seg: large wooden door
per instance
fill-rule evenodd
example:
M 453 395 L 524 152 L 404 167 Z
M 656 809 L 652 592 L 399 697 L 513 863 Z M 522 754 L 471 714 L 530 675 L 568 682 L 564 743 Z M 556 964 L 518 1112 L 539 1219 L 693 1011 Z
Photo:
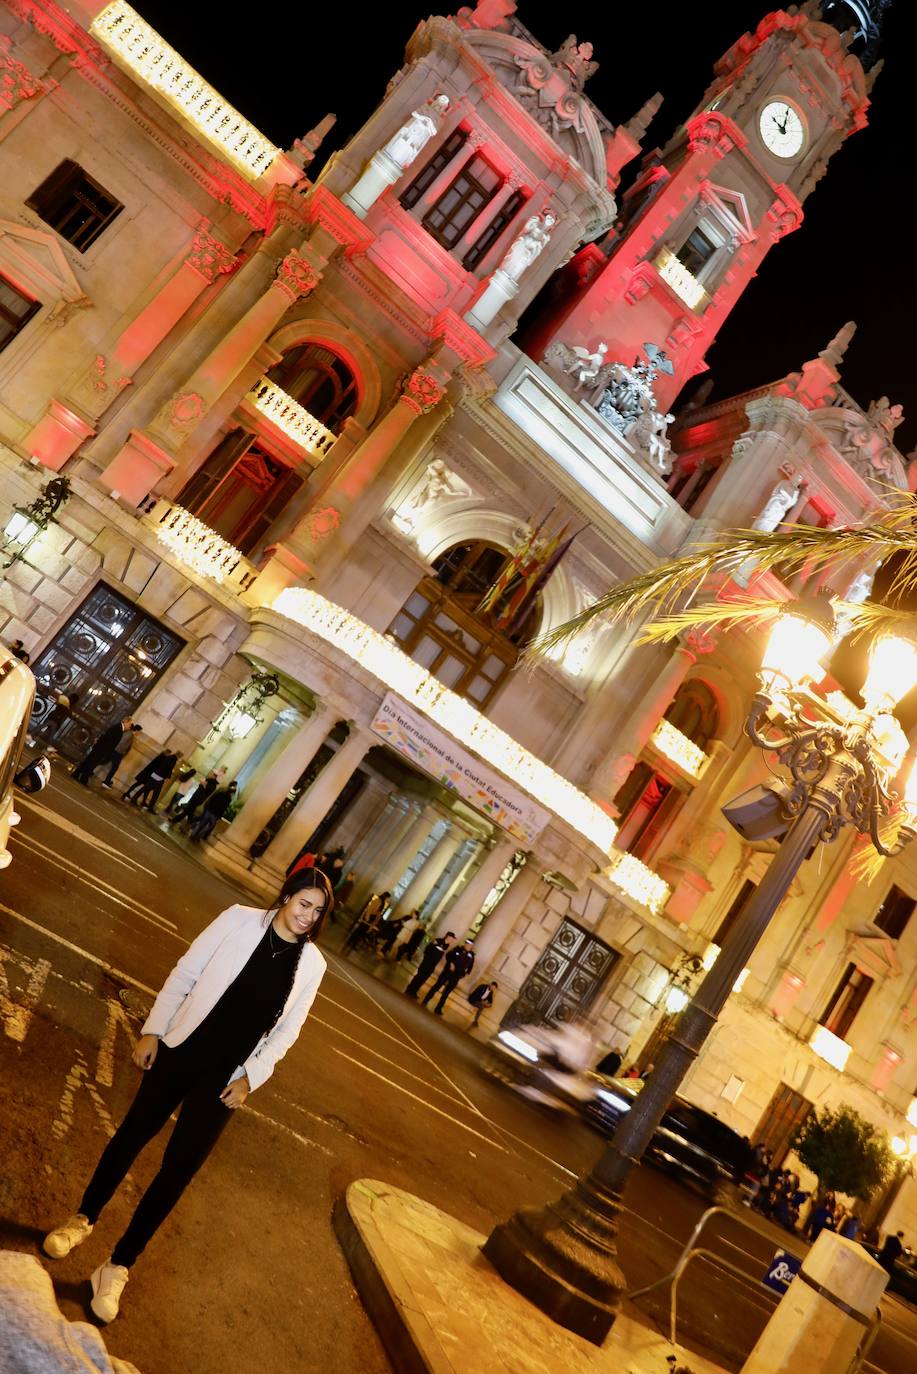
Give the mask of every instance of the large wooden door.
M 153 687 L 183 646 L 183 641 L 111 588 L 99 583 L 32 665 L 38 687 L 29 730 L 73 761 L 83 756 L 93 739 L 115 721 L 131 714 Z M 80 697 L 72 715 L 60 724 L 49 721 L 59 693 Z
M 551 1023 L 562 1023 L 584 1014 L 595 999 L 618 957 L 614 950 L 593 934 L 569 919 L 565 918 L 527 977 L 517 997 L 504 1018 L 503 1025 Z
M 753 1138 L 754 1144 L 761 1144 L 770 1150 L 772 1167 L 780 1167 L 790 1148 L 791 1142 L 797 1131 L 813 1108 L 812 1102 L 782 1082 L 771 1099 L 758 1125 Z

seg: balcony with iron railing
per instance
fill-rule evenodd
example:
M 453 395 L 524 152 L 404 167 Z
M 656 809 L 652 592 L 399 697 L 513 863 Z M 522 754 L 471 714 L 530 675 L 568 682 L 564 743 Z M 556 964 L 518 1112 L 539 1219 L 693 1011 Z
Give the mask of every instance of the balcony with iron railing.
M 322 461 L 338 437 L 284 390 L 266 377 L 262 377 L 248 393 L 244 402 L 264 421 L 298 449 L 313 466 Z

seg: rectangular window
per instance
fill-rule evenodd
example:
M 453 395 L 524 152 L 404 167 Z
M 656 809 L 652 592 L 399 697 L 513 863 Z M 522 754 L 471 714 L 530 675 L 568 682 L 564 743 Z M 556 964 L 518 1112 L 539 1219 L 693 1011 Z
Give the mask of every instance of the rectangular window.
M 500 174 L 479 154 L 474 154 L 426 214 L 421 223 L 431 236 L 447 250 L 454 248 L 473 221 L 496 194 L 502 182 Z
M 25 202 L 52 228 L 81 252 L 85 252 L 124 207 L 77 164 L 70 160 L 64 160 L 41 184 Z
M 700 226 L 696 226 L 674 255 L 693 276 L 698 277 L 707 263 L 716 251 L 718 246 L 704 231 Z
M 23 294 L 4 277 L 0 277 L 0 352 L 10 342 L 41 307 L 41 303 L 31 299 Z
M 721 921 L 719 926 L 713 938 L 713 942 L 721 949 L 732 930 L 744 906 L 756 888 L 756 883 L 750 880 L 745 880 L 736 897 Z
M 400 198 L 400 204 L 405 209 L 411 209 L 418 202 L 440 174 L 459 152 L 467 141 L 468 132 L 460 128 L 450 135 L 405 190 Z
M 842 1040 L 846 1037 L 872 986 L 874 980 L 857 968 L 855 964 L 849 963 L 820 1020 L 820 1024 Z
M 518 212 L 526 199 L 521 189 L 513 192 L 504 204 L 496 213 L 463 258 L 463 266 L 470 271 L 474 270 L 478 264 Z
M 900 938 L 914 910 L 915 901 L 894 884 L 872 919 L 872 923 L 892 939 Z

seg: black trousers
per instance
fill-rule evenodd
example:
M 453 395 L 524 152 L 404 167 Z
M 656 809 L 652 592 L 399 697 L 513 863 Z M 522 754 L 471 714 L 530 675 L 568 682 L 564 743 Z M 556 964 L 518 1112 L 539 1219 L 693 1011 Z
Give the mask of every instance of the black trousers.
M 209 1155 L 233 1113 L 218 1098 L 226 1079 L 195 1075 L 191 1066 L 185 1066 L 177 1052 L 160 1043 L 153 1067 L 145 1072 L 132 1106 L 102 1154 L 78 1209 L 93 1225 L 141 1151 L 162 1129 L 180 1104 L 178 1118 L 165 1149 L 160 1168 L 141 1199 L 128 1226 L 112 1253 L 112 1262 L 130 1267 L 177 1203 L 185 1189 Z
M 81 783 L 88 784 L 90 776 L 99 767 L 112 761 L 112 755 L 104 751 L 99 751 L 94 745 L 73 770 L 73 776 Z M 114 759 L 118 759 L 118 755 L 114 755 Z
M 423 985 L 432 975 L 439 959 L 426 962 L 422 959 L 417 971 L 405 989 L 406 994 L 412 997 L 416 997 L 420 989 Z
M 423 999 L 424 1006 L 439 992 L 440 998 L 436 1011 L 442 1012 L 447 999 L 458 983 L 460 975 L 456 976 L 447 971 L 443 971 Z

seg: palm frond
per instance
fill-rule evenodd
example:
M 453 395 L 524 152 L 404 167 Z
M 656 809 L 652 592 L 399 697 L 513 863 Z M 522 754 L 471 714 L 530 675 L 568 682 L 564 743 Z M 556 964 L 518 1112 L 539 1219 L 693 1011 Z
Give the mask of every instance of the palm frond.
M 655 617 L 640 629 L 634 641 L 638 644 L 657 644 L 669 642 L 690 629 L 724 630 L 738 625 L 763 624 L 772 619 L 783 609 L 785 603 L 774 599 L 748 598 L 734 600 L 693 603 L 683 609 Z
M 527 654 L 536 655 L 564 645 L 599 616 L 611 623 L 631 622 L 650 611 L 654 625 L 667 616 L 687 611 L 682 603 L 696 593 L 713 574 L 728 576 L 744 571 L 761 574 L 779 567 L 784 574 L 805 567 L 809 573 L 829 567 L 836 569 L 839 584 L 863 562 L 887 561 L 893 554 L 903 554 L 888 596 L 893 603 L 917 587 L 917 497 L 909 493 L 897 493 L 898 499 L 872 521 L 856 528 L 830 529 L 798 524 L 771 532 L 745 529 L 724 532 L 721 536 L 616 586 L 571 619 L 532 641 Z

